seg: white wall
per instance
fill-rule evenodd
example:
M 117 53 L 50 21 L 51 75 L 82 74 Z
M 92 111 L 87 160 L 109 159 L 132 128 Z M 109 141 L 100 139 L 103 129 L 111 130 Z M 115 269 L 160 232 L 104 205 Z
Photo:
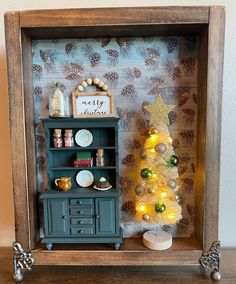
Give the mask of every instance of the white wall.
M 73 8 L 90 7 L 136 6 L 191 5 L 222 5 L 226 7 L 226 19 L 225 52 L 224 76 L 223 93 L 222 135 L 221 152 L 221 168 L 220 191 L 220 221 L 219 225 L 220 233 L 220 238 L 223 246 L 236 246 L 236 229 L 235 220 L 236 194 L 236 156 L 234 152 L 236 145 L 236 116 L 234 117 L 236 109 L 236 85 L 235 81 L 236 65 L 236 54 L 235 50 L 236 44 L 236 1 L 232 0 L 214 0 L 210 1 L 198 0 L 186 1 L 182 0 L 138 0 L 134 1 L 130 0 L 124 0 L 114 1 L 106 0 L 96 1 L 92 0 L 88 1 L 82 0 L 78 1 L 72 0 L 51 1 L 45 0 L 32 1 L 28 0 L 9 0 L 0 2 L 0 83 L 1 89 L 0 94 L 1 98 L 0 121 L 0 246 L 10 246 L 14 239 L 14 222 L 12 190 L 10 157 L 9 136 L 8 109 L 7 89 L 6 66 L 5 50 L 4 31 L 4 21 L 3 16 L 5 11 L 36 9 Z

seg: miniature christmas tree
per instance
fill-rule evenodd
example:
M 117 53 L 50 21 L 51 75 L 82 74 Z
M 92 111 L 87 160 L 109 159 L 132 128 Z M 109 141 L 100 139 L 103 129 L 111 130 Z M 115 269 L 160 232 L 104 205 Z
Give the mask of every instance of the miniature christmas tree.
M 178 175 L 178 171 L 177 167 L 178 163 L 178 159 L 173 150 L 172 141 L 168 126 L 169 122 L 168 113 L 176 106 L 165 104 L 160 96 L 158 96 L 155 103 L 145 106 L 145 109 L 150 113 L 150 127 L 149 135 L 145 142 L 141 155 L 140 174 L 138 182 L 135 189 L 136 197 L 136 219 L 140 222 L 146 225 L 156 225 L 158 227 L 162 225 L 168 225 L 177 223 L 182 217 L 181 213 L 182 209 L 178 202 L 178 197 L 177 193 L 178 189 L 177 181 Z M 171 246 L 172 242 L 172 236 L 165 232 L 155 232 L 155 237 L 153 231 L 145 232 L 143 239 L 146 246 L 153 249 L 165 249 Z M 163 238 L 167 240 L 168 239 L 167 243 L 162 243 Z

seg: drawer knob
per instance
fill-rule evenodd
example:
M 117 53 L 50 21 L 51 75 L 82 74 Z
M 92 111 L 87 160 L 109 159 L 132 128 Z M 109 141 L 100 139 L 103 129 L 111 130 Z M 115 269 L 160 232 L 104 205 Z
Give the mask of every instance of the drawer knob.
M 80 210 L 79 209 L 78 214 L 82 214 L 83 212 L 84 211 Z
M 82 205 L 83 202 L 80 200 L 76 202 L 78 203 L 76 204 Z
M 83 234 L 85 232 L 82 230 L 77 231 L 80 233 L 78 234 Z
M 101 217 L 98 215 L 96 215 L 96 219 L 99 219 Z
M 64 219 L 67 219 L 67 217 L 68 216 L 64 215 L 63 214 L 62 219 L 66 220 Z
M 83 221 L 81 220 L 78 221 L 79 224 L 83 224 Z

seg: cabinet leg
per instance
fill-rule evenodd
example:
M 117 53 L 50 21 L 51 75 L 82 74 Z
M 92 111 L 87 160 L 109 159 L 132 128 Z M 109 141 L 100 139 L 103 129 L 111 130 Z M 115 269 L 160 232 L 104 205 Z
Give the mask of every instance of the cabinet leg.
M 120 243 L 114 243 L 114 247 L 117 251 L 120 247 Z
M 53 244 L 52 243 L 48 243 L 46 244 L 47 250 L 51 250 L 53 246 Z

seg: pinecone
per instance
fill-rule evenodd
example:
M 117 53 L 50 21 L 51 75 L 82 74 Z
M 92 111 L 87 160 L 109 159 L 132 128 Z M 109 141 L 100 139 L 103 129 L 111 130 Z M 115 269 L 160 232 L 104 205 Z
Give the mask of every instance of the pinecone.
M 179 78 L 181 74 L 180 68 L 177 66 L 173 68 L 171 74 L 171 78 L 173 81 Z
M 181 175 L 186 172 L 187 168 L 188 167 L 184 164 L 178 166 L 178 171 L 179 175 Z
M 148 58 L 159 59 L 160 55 L 158 51 L 156 49 L 152 48 L 146 48 L 146 54 Z
M 116 40 L 117 44 L 121 47 L 119 48 L 124 48 L 128 47 L 132 45 L 130 40 L 125 38 L 116 38 Z
M 197 95 L 194 93 L 192 94 L 194 103 L 197 104 Z
M 135 66 L 132 70 L 133 77 L 138 79 L 139 78 L 140 78 L 142 74 L 141 75 L 141 70 L 136 67 Z
M 45 142 L 45 138 L 44 137 L 40 135 L 36 135 L 35 138 L 36 142 L 43 144 Z
M 165 84 L 164 80 L 158 77 L 151 77 L 150 80 L 151 85 L 156 86 L 160 88 L 164 88 L 165 86 Z
M 140 141 L 136 139 L 134 139 L 133 142 L 134 149 L 140 149 L 141 145 L 142 146 Z
M 77 49 L 76 44 L 72 42 L 68 42 L 65 46 L 65 52 L 67 55 L 71 55 L 74 54 Z
M 159 95 L 160 94 L 162 89 L 160 87 L 156 86 L 152 87 L 151 87 L 147 94 L 148 95 L 152 96 Z
M 189 220 L 186 218 L 182 218 L 177 224 L 177 231 L 178 233 L 182 233 L 186 232 L 187 228 L 189 225 Z
M 168 52 L 168 53 L 172 53 L 176 50 L 178 42 L 176 38 L 167 38 L 166 43 L 167 48 Z
M 186 163 L 190 162 L 191 158 L 188 153 L 185 153 L 179 156 L 179 162 L 182 163 Z
M 133 181 L 128 177 L 120 177 L 120 188 L 124 191 L 129 191 L 131 188 L 133 184 Z
M 43 70 L 42 66 L 37 64 L 33 64 L 33 72 L 38 73 L 38 74 L 42 73 Z
M 39 167 L 42 171 L 46 169 L 46 158 L 42 156 L 38 157 L 37 157 L 36 161 Z
M 133 154 L 129 154 L 125 156 L 122 160 L 122 164 L 129 168 L 135 167 L 134 166 L 136 163 L 136 159 Z
M 176 111 L 172 111 L 168 113 L 169 123 L 171 125 L 172 125 L 176 122 L 177 118 L 177 112 Z
M 80 75 L 82 75 L 82 74 L 84 70 L 84 68 L 79 64 L 71 62 L 70 65 L 70 67 L 71 71 Z
M 91 54 L 89 58 L 90 62 L 90 66 L 93 67 L 94 67 L 99 64 L 100 64 L 101 56 L 99 53 L 95 52 Z
M 122 88 L 121 92 L 121 96 L 126 97 L 129 99 L 133 99 L 132 100 L 136 97 L 136 92 L 135 88 L 133 84 L 129 84 Z
M 179 140 L 177 139 L 173 139 L 172 145 L 174 149 L 174 150 L 178 148 L 180 143 L 179 144 Z
M 128 139 L 125 143 L 125 147 L 127 151 L 131 151 L 135 149 L 140 149 L 141 145 L 142 146 L 139 140 L 135 139 L 132 140 Z
M 191 168 L 193 173 L 195 173 L 195 164 L 193 163 L 191 163 Z
M 40 50 L 40 56 L 44 63 L 49 63 L 50 61 L 50 57 L 48 52 L 46 51 Z
M 143 113 L 148 113 L 146 109 L 145 110 L 145 106 L 149 105 L 149 102 L 145 101 L 142 103 L 142 109 Z
M 182 179 L 181 179 L 184 185 L 185 192 L 186 191 L 189 193 L 193 191 L 194 183 L 193 179 L 191 178 L 184 178 Z
M 188 204 L 186 205 L 187 211 L 191 217 L 194 215 L 194 207 Z
M 183 119 L 184 119 L 186 124 L 192 124 L 194 122 L 195 116 L 195 111 L 194 109 L 186 108 L 181 110 L 183 111 L 183 114 L 184 112 Z
M 187 57 L 189 58 L 184 58 L 180 60 L 180 62 L 183 66 L 186 73 L 187 74 L 188 74 L 192 75 L 194 72 L 196 65 L 196 59 L 192 57 Z
M 194 131 L 192 130 L 182 130 L 184 131 L 180 132 L 180 134 L 185 142 L 187 146 L 188 145 L 192 145 L 194 141 Z
M 66 80 L 70 80 L 71 81 L 76 80 L 78 76 L 77 75 L 76 73 L 69 73 L 65 78 Z
M 104 78 L 108 81 L 109 81 L 109 82 L 112 86 L 116 86 L 118 81 L 119 75 L 117 72 L 110 71 L 112 72 L 108 72 L 103 75 Z
M 130 201 L 127 201 L 122 205 L 121 210 L 127 214 L 133 216 L 135 216 L 136 212 L 135 206 L 133 201 L 129 200 Z
M 101 39 L 101 47 L 105 47 L 106 46 L 111 42 L 111 38 L 109 37 L 107 38 L 105 38 Z
M 39 96 L 41 96 L 43 91 L 42 87 L 38 86 L 35 86 L 34 89 L 34 95 Z
M 118 51 L 113 49 L 108 49 L 110 50 L 106 50 L 107 55 L 111 56 L 109 57 L 118 58 L 119 56 L 119 52 Z
M 162 225 L 162 227 L 161 227 L 163 231 L 168 232 L 170 232 L 171 231 L 173 227 L 170 225 Z
M 72 42 L 70 42 L 66 44 L 65 47 L 65 52 L 67 55 L 70 54 L 70 53 L 72 50 L 74 46 Z
M 148 66 L 152 66 L 156 64 L 157 62 L 155 59 L 151 58 L 146 58 L 145 61 L 145 65 Z

